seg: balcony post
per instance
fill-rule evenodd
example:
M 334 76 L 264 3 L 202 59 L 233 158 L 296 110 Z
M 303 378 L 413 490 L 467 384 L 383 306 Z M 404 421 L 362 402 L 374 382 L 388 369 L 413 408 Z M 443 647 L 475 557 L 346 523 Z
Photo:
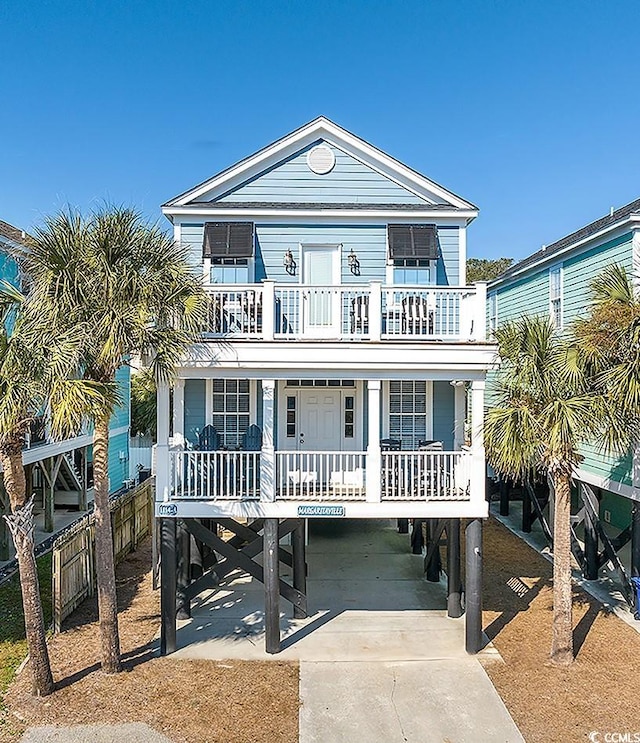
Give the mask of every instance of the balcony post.
M 170 431 L 169 418 L 169 386 L 165 383 L 159 383 L 157 389 L 157 435 L 156 456 L 156 500 L 169 501 L 170 487 L 169 436 Z
M 270 341 L 274 340 L 275 324 L 275 283 L 271 280 L 266 280 L 263 282 L 262 299 L 262 326 L 263 340 Z
M 375 342 L 380 341 L 382 329 L 382 281 L 370 281 L 369 312 L 369 339 Z
M 173 419 L 172 424 L 173 444 L 181 446 L 184 444 L 184 406 L 185 380 L 179 378 L 174 381 L 173 396 Z
M 459 451 L 465 442 L 464 437 L 464 432 L 466 413 L 466 384 L 462 381 L 454 381 L 452 384 L 454 388 L 454 450 Z
M 486 481 L 486 468 L 484 444 L 484 402 L 485 380 L 474 380 L 472 384 L 471 402 L 472 454 L 471 483 L 471 499 L 479 502 L 485 501 Z
M 260 464 L 260 500 L 270 502 L 275 501 L 275 484 L 276 480 L 275 465 L 274 407 L 275 399 L 275 379 L 262 379 L 263 418 L 263 431 Z
M 486 341 L 486 325 L 487 303 L 487 282 L 475 282 L 476 293 L 475 304 L 473 316 L 473 340 L 478 341 Z
M 366 469 L 366 501 L 370 503 L 379 503 L 381 499 L 381 473 L 382 465 L 380 445 L 380 402 L 381 380 L 369 380 L 367 384 L 368 404 L 368 439 Z

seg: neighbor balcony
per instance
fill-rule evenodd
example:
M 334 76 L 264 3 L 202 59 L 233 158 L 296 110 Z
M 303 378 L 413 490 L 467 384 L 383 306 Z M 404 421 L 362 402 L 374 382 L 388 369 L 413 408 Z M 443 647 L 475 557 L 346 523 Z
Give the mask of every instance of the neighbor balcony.
M 486 291 L 484 283 L 470 287 L 426 286 L 384 286 L 381 282 L 331 286 L 315 286 L 300 284 L 280 284 L 267 280 L 261 284 L 241 285 L 210 285 L 205 288 L 209 298 L 208 318 L 202 332 L 205 339 L 285 341 L 305 340 L 388 341 L 435 341 L 464 342 L 485 340 Z

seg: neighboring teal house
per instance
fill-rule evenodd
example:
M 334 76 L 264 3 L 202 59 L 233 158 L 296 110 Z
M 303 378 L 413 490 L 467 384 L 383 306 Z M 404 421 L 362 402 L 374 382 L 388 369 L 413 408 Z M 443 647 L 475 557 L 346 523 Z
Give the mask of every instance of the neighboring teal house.
M 488 323 L 490 332 L 500 324 L 524 314 L 548 315 L 559 329 L 567 327 L 573 319 L 586 311 L 589 301 L 591 280 L 606 266 L 614 263 L 624 266 L 629 273 L 640 265 L 640 198 L 624 206 L 547 246 L 514 265 L 488 286 Z M 634 472 L 632 452 L 621 458 L 608 457 L 590 448 L 584 452 L 585 459 L 576 473 L 576 479 L 587 483 L 600 490 L 600 519 L 620 529 L 629 526 L 633 501 L 640 500 L 640 473 Z
M 45 416 L 40 416 L 32 422 L 23 455 L 29 486 L 38 496 L 36 510 L 40 507 L 45 512 L 45 530 L 54 531 L 55 507 L 86 509 L 92 498 L 92 437 L 89 429 L 72 438 L 56 442 L 50 437 Z M 122 367 L 117 376 L 123 403 L 116 411 L 111 422 L 109 464 L 110 486 L 112 492 L 120 490 L 129 476 L 130 380 L 129 367 Z M 0 278 L 20 286 L 19 266 L 16 257 L 27 248 L 28 236 L 26 232 L 0 220 Z M 3 538 L 0 533 L 0 559 L 3 559 Z M 0 512 L 2 509 L 2 498 L 0 498 Z

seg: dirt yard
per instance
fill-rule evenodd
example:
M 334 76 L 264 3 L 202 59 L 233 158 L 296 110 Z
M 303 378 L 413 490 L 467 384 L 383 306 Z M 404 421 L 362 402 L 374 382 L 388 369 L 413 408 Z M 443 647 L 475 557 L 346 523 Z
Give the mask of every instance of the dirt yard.
M 104 676 L 99 670 L 95 604 L 88 602 L 75 613 L 63 634 L 52 637 L 50 647 L 58 690 L 48 699 L 38 700 L 29 697 L 27 672 L 20 675 L 5 697 L 6 711 L 0 711 L 0 743 L 15 743 L 26 725 L 142 721 L 179 743 L 295 743 L 298 732 L 298 669 L 294 664 L 278 663 L 180 661 L 152 656 L 152 640 L 159 623 L 158 594 L 151 591 L 148 545 L 118 569 L 121 637 L 126 671 L 115 677 Z M 487 671 L 528 743 L 586 741 L 590 731 L 624 733 L 640 732 L 640 717 L 637 690 L 640 673 L 640 636 L 615 616 L 609 615 L 579 589 L 575 590 L 576 661 L 570 669 L 558 669 L 547 663 L 551 637 L 551 565 L 501 525 L 491 519 L 485 530 L 485 628 L 504 660 L 486 662 Z
M 536 743 L 586 741 L 591 731 L 598 731 L 603 741 L 607 732 L 624 733 L 640 733 L 640 708 L 637 681 L 640 677 L 640 635 L 614 615 L 605 613 L 600 604 L 578 588 L 574 589 L 574 639 L 577 657 L 571 668 L 561 669 L 551 666 L 548 661 L 551 638 L 551 613 L 552 609 L 551 564 L 492 518 L 487 524 L 485 536 L 484 628 L 505 661 L 486 664 L 486 669 L 527 742 Z
M 236 662 L 180 661 L 152 656 L 152 641 L 159 624 L 159 592 L 151 591 L 150 552 L 148 543 L 118 568 L 121 642 L 126 671 L 114 677 L 102 674 L 97 663 L 99 652 L 95 602 L 88 601 L 71 617 L 62 634 L 54 636 L 50 642 L 50 652 L 57 691 L 46 699 L 35 699 L 29 695 L 28 673 L 20 674 L 5 698 L 6 710 L 0 722 L 0 743 L 15 743 L 26 725 L 143 721 L 178 743 L 293 743 L 298 740 L 298 670 L 295 664 L 274 662 L 258 663 Z

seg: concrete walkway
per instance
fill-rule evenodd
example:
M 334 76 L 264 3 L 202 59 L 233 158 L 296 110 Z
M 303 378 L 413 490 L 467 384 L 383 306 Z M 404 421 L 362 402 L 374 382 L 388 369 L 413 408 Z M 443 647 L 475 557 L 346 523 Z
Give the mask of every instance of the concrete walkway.
M 390 521 L 311 521 L 308 592 L 311 616 L 304 620 L 292 620 L 291 606 L 283 601 L 281 617 L 283 652 L 273 657 L 264 652 L 263 587 L 240 572 L 214 592 L 202 595 L 192 607 L 192 619 L 179 624 L 177 658 L 300 660 L 300 743 L 335 743 L 361 741 L 369 743 L 417 742 L 490 743 L 524 741 L 478 660 L 464 653 L 464 621 L 446 618 L 444 584 L 430 584 L 423 579 L 423 557 L 410 555 L 408 536 L 397 534 Z

